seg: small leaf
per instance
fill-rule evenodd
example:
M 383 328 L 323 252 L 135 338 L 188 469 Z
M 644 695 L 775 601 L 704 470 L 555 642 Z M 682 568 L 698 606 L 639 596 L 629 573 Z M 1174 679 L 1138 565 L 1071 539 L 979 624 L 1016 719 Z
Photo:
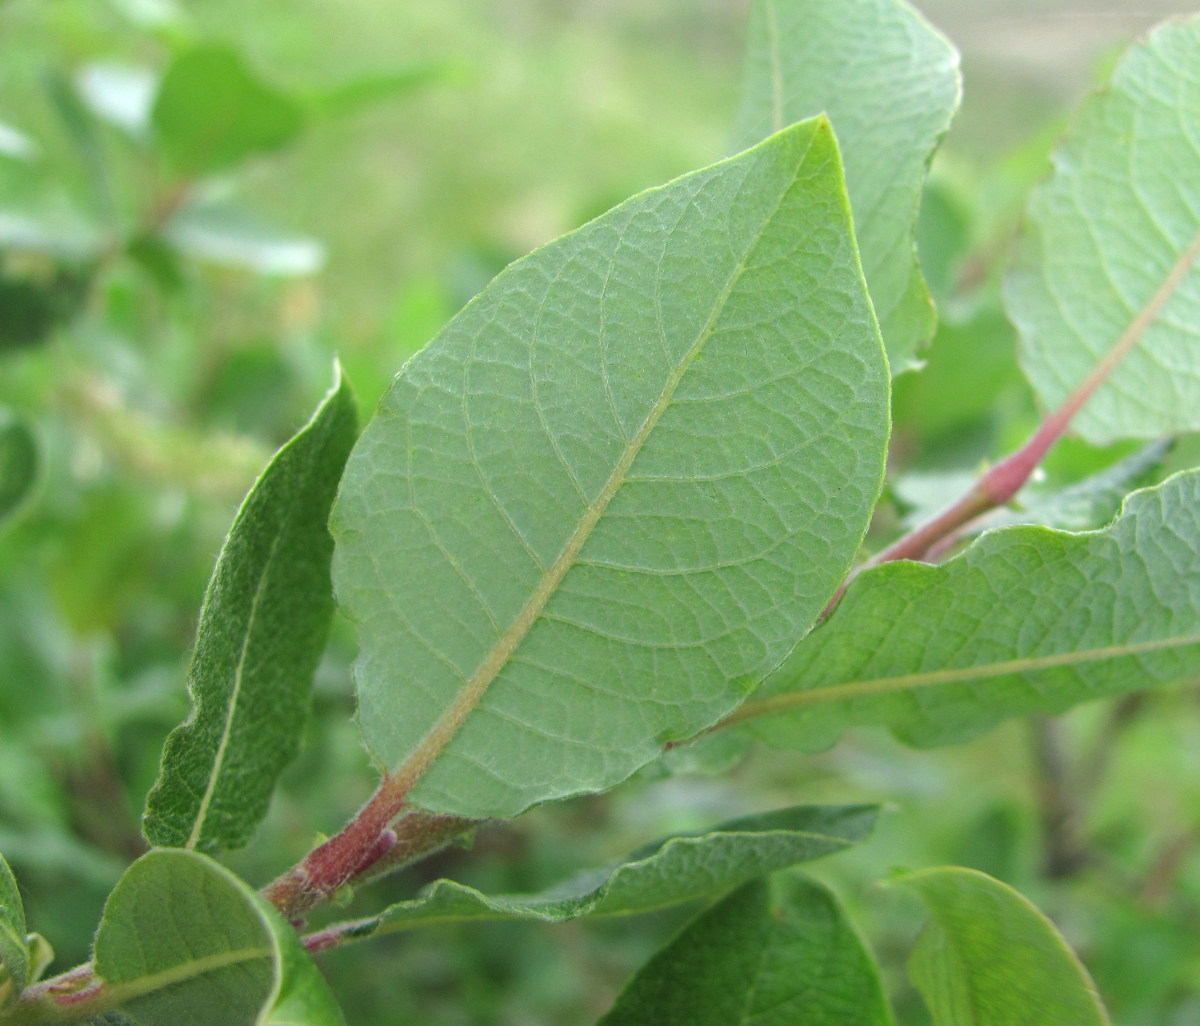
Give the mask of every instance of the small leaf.
M 144 831 L 150 843 L 212 851 L 243 845 L 265 813 L 277 777 L 296 754 L 308 707 L 312 677 L 322 652 L 333 609 L 328 576 L 332 544 L 325 524 L 356 426 L 355 401 L 339 370 L 338 380 L 307 426 L 279 451 L 244 501 L 220 554 L 206 594 L 187 682 L 194 706 L 188 718 L 166 741 L 159 778 L 147 799 Z
M 931 919 L 919 937 L 910 962 L 910 975 L 926 1002 L 936 1026 L 1025 1026 L 1034 1022 L 1048 1026 L 1111 1026 L 1089 975 L 1052 924 L 1037 908 L 1012 888 L 978 871 L 948 866 L 899 876 L 893 882 L 916 892 L 930 909 Z
M 153 850 L 128 868 L 107 901 L 94 946 L 95 972 L 105 981 L 108 1001 L 143 1026 L 210 1026 L 218 1009 L 222 1026 L 333 1026 L 344 1022 L 332 995 L 294 930 L 273 908 L 233 874 L 205 856 L 189 851 Z
M 263 274 L 286 276 L 301 276 L 315 274 L 324 263 L 323 247 L 312 239 L 287 233 L 264 219 L 260 215 L 228 198 L 199 198 L 184 205 L 171 219 L 164 229 L 164 237 L 181 252 L 217 265 L 244 268 Z
M 174 59 L 163 77 L 151 115 L 163 152 L 178 174 L 193 178 L 231 167 L 249 156 L 276 150 L 293 140 L 304 126 L 301 110 L 291 98 L 261 82 L 246 65 L 238 51 L 222 46 L 206 43 L 187 50 Z
M 136 140 L 143 140 L 149 136 L 151 124 L 151 113 L 159 83 L 157 75 L 149 68 L 111 62 L 94 62 L 85 66 L 76 76 L 76 86 L 83 100 L 95 114 L 120 128 Z
M 29 951 L 25 942 L 27 928 L 23 905 L 15 878 L 5 859 L 0 855 L 0 1009 L 17 998 L 32 979 Z
M 914 240 L 920 196 L 931 156 L 959 105 L 961 92 L 956 49 L 903 0 L 758 0 L 752 11 L 744 98 L 735 133 L 735 147 L 743 148 L 792 122 L 824 112 L 829 116 L 840 145 L 862 263 L 894 373 L 913 365 L 916 352 L 931 337 L 936 316 L 916 259 Z
M 829 890 L 794 871 L 751 882 L 696 918 L 628 984 L 599 1026 L 842 1026 L 889 1026 L 892 1022 L 875 963 Z
M 1046 405 L 1053 409 L 1091 376 L 1112 370 L 1071 424 L 1093 444 L 1200 429 L 1200 367 L 1194 358 L 1200 338 L 1200 178 L 1192 173 L 1200 154 L 1200 16 L 1164 24 L 1126 54 L 1116 68 L 1109 89 L 1090 98 L 1080 110 L 1065 141 L 1053 155 L 1054 175 L 1031 195 L 1026 216 L 1027 230 L 1004 290 L 1008 309 L 1021 334 L 1021 367 Z
M 38 455 L 36 441 L 30 428 L 4 408 L 0 406 L 0 525 L 17 510 L 32 490 L 38 475 Z
M 372 755 L 393 773 L 388 786 L 424 808 L 474 818 L 513 816 L 534 802 L 612 786 L 658 754 L 665 743 L 691 737 L 733 708 L 810 626 L 849 566 L 878 493 L 887 427 L 887 377 L 883 354 L 855 252 L 835 143 L 826 120 L 794 126 L 746 153 L 638 196 L 508 268 L 406 366 L 353 452 L 335 510 L 335 583 L 341 606 L 358 624 L 362 654 L 356 668 L 360 723 Z
M 430 923 L 486 919 L 528 919 L 556 923 L 589 916 L 630 915 L 710 896 L 768 872 L 834 853 L 866 839 L 878 815 L 876 806 L 800 806 L 728 822 L 701 835 L 669 837 L 636 852 L 609 869 L 585 872 L 535 896 L 488 896 L 471 887 L 443 879 L 428 886 L 419 898 L 394 905 L 377 917 L 354 924 L 354 937 L 405 930 Z
M 1104 531 L 1076 535 L 1039 527 L 1015 527 L 987 533 L 943 567 L 904 562 L 876 566 L 855 581 L 830 619 L 807 639 L 736 715 L 746 729 L 769 744 L 813 750 L 829 747 L 851 725 L 884 724 L 908 743 L 924 746 L 957 742 L 1012 716 L 1061 712 L 1080 702 L 1187 679 L 1200 673 L 1200 473 L 1193 470 L 1129 496 L 1118 519 Z

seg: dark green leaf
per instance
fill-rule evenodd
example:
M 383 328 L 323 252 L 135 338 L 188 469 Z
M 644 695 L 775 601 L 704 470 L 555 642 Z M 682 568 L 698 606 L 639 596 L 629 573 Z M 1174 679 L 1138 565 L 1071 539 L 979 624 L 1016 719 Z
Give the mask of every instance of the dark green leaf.
M 405 367 L 352 455 L 334 513 L 336 589 L 343 607 L 360 627 L 359 718 L 371 753 L 418 806 L 472 818 L 514 815 L 534 802 L 613 786 L 676 740 L 691 737 L 736 706 L 811 625 L 852 560 L 878 492 L 887 427 L 887 368 L 856 256 L 834 140 L 827 121 L 819 119 L 785 130 L 751 151 L 638 196 L 508 268 Z
M 243 845 L 265 812 L 277 777 L 296 753 L 309 702 L 312 677 L 321 654 L 333 609 L 328 575 L 332 544 L 326 528 L 328 513 L 356 428 L 355 403 L 339 371 L 338 381 L 305 428 L 277 454 L 245 500 L 221 552 L 207 590 L 188 679 L 193 708 L 188 720 L 171 734 L 165 745 L 160 776 L 147 800 L 144 831 L 151 843 L 211 851 Z
M 294 931 L 260 896 L 226 869 L 197 852 L 156 849 L 135 862 L 121 878 L 106 905 L 94 946 L 94 970 L 105 982 L 108 1002 L 143 1026 L 278 1026 L 334 1026 L 343 1022 L 331 992 Z
M 1089 975 L 1052 924 L 1038 909 L 1012 888 L 977 871 L 956 867 L 943 867 L 900 876 L 894 882 L 915 891 L 930 909 L 931 919 L 919 938 L 910 962 L 910 974 L 931 1012 L 936 1026 L 1029 1026 L 1111 1026 Z
M 979 732 L 1008 716 L 1061 712 L 1080 702 L 1200 675 L 1200 472 L 1188 472 L 1128 497 L 1120 517 L 1105 531 L 1075 535 L 1039 527 L 1013 527 L 985 534 L 961 555 L 941 567 L 905 562 L 882 565 L 860 576 L 826 624 L 809 636 L 738 714 L 748 730 L 769 743 L 812 750 L 829 746 L 851 725 L 885 724 L 909 744 L 948 744 Z
M 862 263 L 892 367 L 896 373 L 912 365 L 917 351 L 933 333 L 934 311 L 916 259 L 914 237 L 921 192 L 930 158 L 960 104 L 958 52 L 903 0 L 758 0 L 752 12 L 744 99 L 735 134 L 736 148 L 745 147 L 787 124 L 824 112 L 830 117 L 841 148 Z
M 38 469 L 38 454 L 36 441 L 32 432 L 26 424 L 16 419 L 4 408 L 0 406 L 0 524 L 18 508 L 31 491 L 37 479 Z
M 696 918 L 627 985 L 611 1011 L 600 1022 L 600 1026 L 856 1026 L 888 1026 L 893 1022 L 873 960 L 829 890 L 793 871 L 751 882 Z
M 235 49 L 207 43 L 185 51 L 174 59 L 163 78 L 151 113 L 162 150 L 176 172 L 184 177 L 195 177 L 228 168 L 250 156 L 279 149 L 295 138 L 304 126 L 301 110 L 293 100 L 259 80 Z

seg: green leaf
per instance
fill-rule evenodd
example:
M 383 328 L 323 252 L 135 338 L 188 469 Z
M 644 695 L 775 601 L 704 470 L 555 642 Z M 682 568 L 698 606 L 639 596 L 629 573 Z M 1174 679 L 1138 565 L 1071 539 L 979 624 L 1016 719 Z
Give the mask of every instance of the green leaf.
M 876 965 L 829 890 L 795 872 L 752 881 L 695 919 L 628 984 L 599 1026 L 793 1026 L 887 1026 L 893 1022 L 882 989 Z
M 1026 1026 L 1033 1021 L 1046 1026 L 1109 1026 L 1109 1020 L 1087 972 L 1049 920 L 1016 890 L 978 871 L 957 867 L 942 867 L 899 876 L 894 882 L 915 891 L 930 909 L 931 918 L 918 940 L 909 965 L 910 975 L 929 1007 L 935 1026 Z
M 431 923 L 470 920 L 525 919 L 558 923 L 583 917 L 629 915 L 690 901 L 729 889 L 762 874 L 834 853 L 865 840 L 875 825 L 877 806 L 848 806 L 800 806 L 730 821 L 700 835 L 669 837 L 640 849 L 610 868 L 582 873 L 538 895 L 488 896 L 471 887 L 443 879 L 428 886 L 419 898 L 394 904 L 380 915 L 353 925 L 353 937 L 400 931 Z
M 734 137 L 737 148 L 745 147 L 789 123 L 824 112 L 830 117 L 842 152 L 862 263 L 894 373 L 914 365 L 916 351 L 931 337 L 936 316 L 916 259 L 914 239 L 920 197 L 929 161 L 959 105 L 961 92 L 957 50 L 902 0 L 758 0 L 752 11 L 744 97 Z
M 0 156 L 24 162 L 33 161 L 39 154 L 39 148 L 35 142 L 24 133 L 7 122 L 0 120 Z
M 347 117 L 380 103 L 402 98 L 436 83 L 448 81 L 464 73 L 465 69 L 453 64 L 441 62 L 430 62 L 395 71 L 368 73 L 332 86 L 311 90 L 303 98 L 310 110 L 317 116 L 329 118 Z
M 38 475 L 38 455 L 36 441 L 30 428 L 4 408 L 0 406 L 0 524 L 15 512 L 32 490 Z
M 205 43 L 181 53 L 169 66 L 160 85 L 151 116 L 163 152 L 176 172 L 184 177 L 195 177 L 232 167 L 249 156 L 276 150 L 293 140 L 304 126 L 301 108 L 287 96 L 260 81 L 246 65 L 238 51 L 222 46 Z
M 812 750 L 827 747 L 852 725 L 884 724 L 908 743 L 924 746 L 961 741 L 1010 716 L 1061 712 L 1078 703 L 1200 675 L 1200 472 L 1188 472 L 1128 497 L 1120 517 L 1104 531 L 1075 535 L 1040 527 L 1014 527 L 984 534 L 960 556 L 940 567 L 900 561 L 867 571 L 852 585 L 827 623 L 807 638 L 734 718 L 767 743 Z
M 27 928 L 23 905 L 15 878 L 5 859 L 0 854 L 0 1010 L 18 997 L 31 980 L 30 956 L 25 940 Z
M 187 682 L 194 707 L 189 716 L 166 740 L 159 777 L 147 799 L 144 832 L 152 844 L 213 851 L 243 845 L 265 813 L 276 779 L 297 751 L 309 703 L 312 677 L 322 652 L 333 609 L 329 577 L 332 544 L 325 523 L 356 428 L 355 402 L 339 371 L 337 381 L 308 424 L 274 458 L 243 503 L 220 554 L 207 590 Z
M 393 773 L 389 786 L 425 808 L 475 818 L 515 815 L 534 802 L 612 786 L 658 754 L 666 743 L 690 737 L 732 709 L 807 631 L 849 566 L 878 493 L 887 427 L 887 372 L 857 261 L 833 135 L 823 118 L 787 130 L 744 154 L 645 193 L 508 268 L 405 367 L 351 456 L 334 515 L 336 594 L 360 632 L 359 720 L 374 758 Z
M 126 1012 L 142 1026 L 210 1026 L 218 1009 L 220 1022 L 227 1025 L 330 1026 L 344 1022 L 330 990 L 293 929 L 273 908 L 233 874 L 199 853 L 177 850 L 155 850 L 139 859 L 124 874 L 109 898 L 94 943 L 94 970 L 105 981 L 107 1006 Z
M 179 251 L 214 264 L 248 269 L 258 273 L 285 276 L 303 276 L 317 273 L 324 263 L 324 250 L 314 239 L 287 233 L 258 214 L 227 197 L 202 198 L 185 204 L 164 227 L 163 236 Z
M 159 86 L 158 76 L 150 68 L 108 61 L 99 61 L 85 65 L 77 75 L 75 81 L 77 90 L 85 103 L 99 117 L 120 128 L 134 139 L 143 140 L 150 135 L 152 109 Z
M 1027 231 L 1006 284 L 1006 305 L 1021 334 L 1020 362 L 1045 405 L 1054 408 L 1087 379 L 1119 358 L 1120 363 L 1073 420 L 1072 427 L 1094 444 L 1200 429 L 1200 371 L 1193 356 L 1200 342 L 1200 270 L 1200 181 L 1191 171 L 1200 157 L 1200 17 L 1166 23 L 1119 61 L 1109 89 L 1090 98 L 1081 108 L 1065 141 L 1053 155 L 1054 175 L 1032 194 L 1027 211 Z

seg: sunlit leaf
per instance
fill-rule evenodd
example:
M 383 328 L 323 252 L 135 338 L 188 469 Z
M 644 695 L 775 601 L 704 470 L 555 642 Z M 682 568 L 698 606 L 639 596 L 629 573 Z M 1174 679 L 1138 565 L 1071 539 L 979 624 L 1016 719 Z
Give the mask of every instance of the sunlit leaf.
M 691 736 L 733 708 L 811 625 L 855 553 L 879 487 L 887 424 L 886 367 L 855 253 L 834 138 L 824 119 L 792 127 L 742 155 L 643 194 L 507 269 L 405 368 L 352 455 L 333 516 L 338 600 L 360 629 L 359 718 L 371 754 L 421 807 L 475 818 L 513 815 L 534 802 L 614 785 L 673 741 Z
M 244 268 L 260 273 L 284 276 L 301 276 L 314 274 L 322 268 L 325 256 L 323 247 L 313 239 L 287 232 L 265 220 L 261 215 L 232 199 L 220 197 L 203 197 L 186 204 L 173 216 L 163 230 L 163 237 L 181 252 L 214 264 Z

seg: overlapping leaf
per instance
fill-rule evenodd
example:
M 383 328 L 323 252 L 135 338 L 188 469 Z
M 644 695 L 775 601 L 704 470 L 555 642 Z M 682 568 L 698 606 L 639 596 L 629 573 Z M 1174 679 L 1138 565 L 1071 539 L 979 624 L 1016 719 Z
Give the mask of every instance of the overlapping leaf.
M 354 924 L 354 937 L 393 932 L 435 922 L 510 918 L 558 922 L 589 916 L 629 915 L 694 900 L 735 887 L 754 877 L 842 850 L 865 839 L 875 824 L 877 806 L 801 806 L 731 821 L 699 835 L 669 837 L 632 854 L 613 867 L 584 873 L 537 895 L 488 896 L 471 887 L 443 879 L 429 886 L 419 898 L 394 905 L 377 917 Z
M 1051 922 L 1020 893 L 983 873 L 958 867 L 944 867 L 904 875 L 895 882 L 916 892 L 930 909 L 931 919 L 919 937 L 910 962 L 910 975 L 923 996 L 937 1026 L 1025 1026 L 1032 1021 L 1050 1026 L 1111 1026 L 1090 977 Z
M 1117 66 L 1109 89 L 1087 100 L 1054 158 L 1054 176 L 1031 195 L 1027 216 L 1028 230 L 1006 284 L 1006 304 L 1021 333 L 1021 366 L 1048 407 L 1055 407 L 1100 367 L 1127 354 L 1072 423 L 1079 432 L 1095 443 L 1200 429 L 1200 370 L 1194 357 L 1200 342 L 1200 179 L 1193 171 L 1200 159 L 1200 16 L 1164 24 L 1128 53 Z
M 824 626 L 809 636 L 740 712 L 746 729 L 772 744 L 820 750 L 853 725 L 882 724 L 913 745 L 950 743 L 976 733 L 1009 716 L 1059 712 L 1089 699 L 1186 679 L 1200 674 L 1200 472 L 1192 471 L 1130 496 L 1119 518 L 1105 531 L 1075 535 L 1038 527 L 1014 527 L 985 534 L 960 556 L 943 566 L 908 563 L 885 564 L 862 575 Z
M 325 526 L 341 472 L 356 432 L 356 413 L 352 392 L 340 378 L 307 425 L 274 458 L 243 503 L 220 555 L 206 594 L 187 682 L 194 706 L 187 721 L 170 734 L 165 745 L 159 779 L 148 796 L 144 830 L 151 843 L 210 851 L 243 845 L 264 814 L 277 778 L 296 753 L 308 708 L 312 677 L 322 652 L 333 609 L 329 575 L 332 541 Z
M 916 260 L 914 238 L 918 206 L 929 160 L 958 107 L 961 91 L 956 50 L 903 0 L 757 0 L 752 12 L 744 98 L 734 139 L 739 148 L 747 146 L 789 123 L 824 111 L 830 117 L 841 148 L 864 270 L 894 373 L 912 365 L 917 349 L 933 335 L 934 311 Z
M 208 1026 L 215 1021 L 232 1026 L 335 1026 L 344 1022 L 331 993 L 294 930 L 273 908 L 234 875 L 200 853 L 177 850 L 155 850 L 142 857 L 125 872 L 107 902 L 95 942 L 93 966 L 106 985 L 106 1000 L 144 1026 Z
M 599 1026 L 645 1026 L 650 1023 L 698 1026 L 820 1026 L 852 1023 L 856 1026 L 887 1026 L 893 1021 L 882 990 L 877 967 L 829 890 L 797 873 L 782 873 L 749 883 L 692 922 L 630 982 Z
M 827 121 L 819 118 L 780 133 L 749 152 L 634 198 L 506 270 L 404 369 L 351 457 L 334 514 L 336 587 L 341 605 L 358 624 L 362 653 L 357 669 L 360 721 L 370 751 L 419 806 L 473 818 L 514 815 L 534 802 L 614 785 L 673 740 L 691 736 L 732 709 L 810 626 L 853 557 L 878 490 L 887 425 L 887 369 L 856 256 L 835 143 Z

